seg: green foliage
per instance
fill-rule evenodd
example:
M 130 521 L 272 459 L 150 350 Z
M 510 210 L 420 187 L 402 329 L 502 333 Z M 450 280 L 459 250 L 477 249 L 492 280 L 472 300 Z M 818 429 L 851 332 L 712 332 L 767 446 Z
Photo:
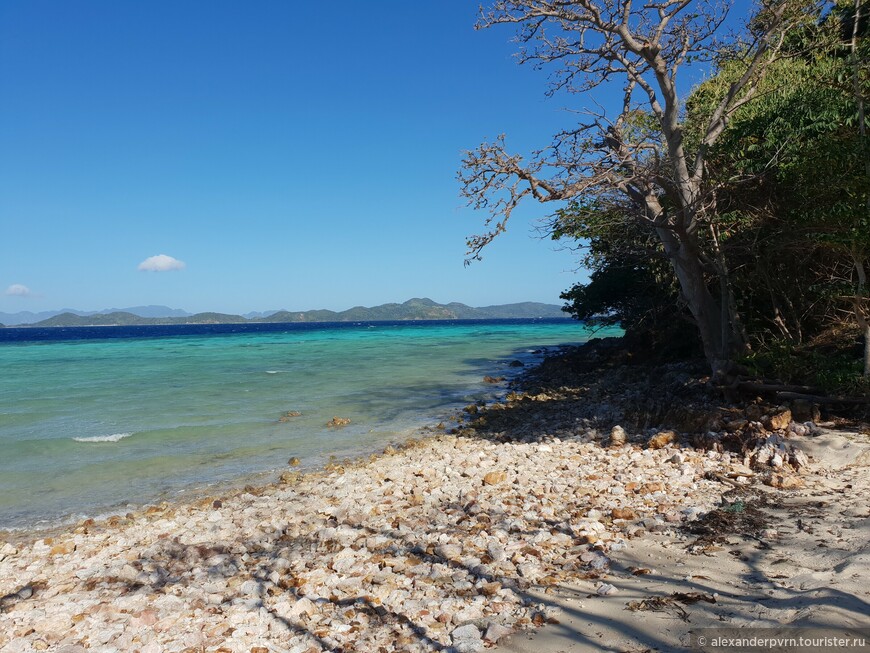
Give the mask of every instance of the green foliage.
M 742 363 L 759 376 L 778 380 L 784 383 L 806 384 L 817 387 L 830 394 L 861 395 L 870 394 L 870 381 L 862 375 L 861 364 L 858 356 L 860 347 L 855 336 L 844 340 L 838 344 L 812 345 L 798 345 L 780 340 L 766 343 L 763 348 L 742 359 Z
M 591 272 L 589 282 L 575 285 L 560 296 L 567 302 L 563 310 L 589 324 L 604 326 L 619 325 L 625 332 L 626 339 L 646 354 L 654 352 L 661 358 L 675 358 L 697 355 L 700 351 L 700 342 L 688 312 L 680 307 L 678 285 L 671 266 L 654 234 L 626 213 L 630 210 L 615 203 L 606 209 L 600 205 L 575 203 L 560 212 L 553 228 L 554 238 L 571 238 L 583 242 L 583 264 Z
M 755 353 L 745 361 L 762 375 L 819 386 L 831 392 L 867 392 L 867 380 L 861 378 L 861 347 L 855 337 L 830 342 L 819 350 L 817 337 L 839 324 L 854 324 L 854 301 L 870 303 L 868 288 L 860 286 L 855 264 L 870 268 L 870 146 L 859 130 L 856 88 L 866 107 L 870 102 L 870 21 L 861 20 L 857 58 L 850 50 L 853 9 L 851 2 L 830 5 L 828 15 L 801 23 L 787 37 L 786 54 L 768 69 L 753 99 L 731 115 L 726 129 L 707 154 L 707 207 L 699 242 L 707 261 L 721 260 L 728 269 L 729 290 Z M 662 341 L 662 334 L 686 323 L 674 305 L 680 295 L 672 273 L 651 230 L 642 228 L 628 207 L 599 197 L 596 204 L 577 203 L 558 215 L 554 230 L 556 237 L 582 239 L 586 244 L 584 263 L 593 271 L 589 281 L 562 294 L 574 316 L 622 324 L 628 334 L 644 334 L 648 342 Z M 695 88 L 686 102 L 683 127 L 686 147 L 690 154 L 701 146 L 712 112 L 746 68 L 739 51 L 721 59 L 716 74 Z M 631 126 L 638 136 L 656 129 L 647 116 L 639 113 Z
M 870 255 L 870 177 L 865 166 L 870 151 L 858 128 L 858 106 L 855 95 L 854 59 L 843 41 L 843 16 L 849 16 L 850 6 L 835 7 L 818 25 L 805 25 L 789 36 L 790 55 L 769 68 L 755 98 L 736 112 L 708 157 L 711 185 L 717 190 L 711 220 L 723 233 L 721 240 L 730 269 L 732 285 L 749 334 L 757 348 L 783 337 L 794 344 L 808 340 L 853 310 L 853 299 L 861 294 L 855 269 L 856 262 L 867 263 Z M 686 136 L 689 147 L 698 147 L 709 115 L 732 81 L 744 72 L 741 60 L 725 61 L 717 75 L 695 88 L 687 104 Z M 860 42 L 861 65 L 858 70 L 858 87 L 866 102 L 870 97 L 870 72 L 867 41 Z

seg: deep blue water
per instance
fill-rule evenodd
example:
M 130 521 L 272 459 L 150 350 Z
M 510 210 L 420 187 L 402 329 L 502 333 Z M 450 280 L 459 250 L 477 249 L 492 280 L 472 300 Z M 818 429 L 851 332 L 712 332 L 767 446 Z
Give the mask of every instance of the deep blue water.
M 572 325 L 576 328 L 578 323 L 566 318 L 541 318 L 537 319 L 464 320 L 425 320 L 403 321 L 351 322 L 273 323 L 146 325 L 120 326 L 59 327 L 36 328 L 32 327 L 10 327 L 0 329 L 0 342 L 22 342 L 141 338 L 157 338 L 177 336 L 214 335 L 228 334 L 285 333 L 311 331 L 355 330 L 362 328 L 415 328 L 424 329 L 434 326 L 471 326 L 490 325 L 494 326 L 547 325 Z

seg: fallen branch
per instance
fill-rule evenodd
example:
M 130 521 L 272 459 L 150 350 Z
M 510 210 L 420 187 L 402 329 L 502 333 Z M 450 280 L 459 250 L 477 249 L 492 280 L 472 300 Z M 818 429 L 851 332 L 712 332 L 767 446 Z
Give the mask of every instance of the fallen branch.
M 729 385 L 722 386 L 722 390 L 727 391 L 760 395 L 774 398 L 780 401 L 797 400 L 802 400 L 813 403 L 829 405 L 833 404 L 856 405 L 870 404 L 870 397 L 838 397 L 821 394 L 823 392 L 820 388 L 812 386 L 745 381 L 737 381 Z
M 870 397 L 836 397 L 806 394 L 785 391 L 787 392 L 777 392 L 776 398 L 782 400 L 802 400 L 819 404 L 838 404 L 859 405 L 870 404 Z
M 785 384 L 777 384 L 742 381 L 731 386 L 739 390 L 763 395 L 766 394 L 775 395 L 784 392 L 790 392 L 814 395 L 823 392 L 819 387 Z

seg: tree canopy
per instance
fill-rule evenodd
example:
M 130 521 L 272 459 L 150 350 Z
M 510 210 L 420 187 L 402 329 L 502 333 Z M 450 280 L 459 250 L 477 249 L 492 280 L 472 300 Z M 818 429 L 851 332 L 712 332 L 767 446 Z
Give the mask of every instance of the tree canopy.
M 866 21 L 861 4 L 824 5 L 786 0 L 763 2 L 739 35 L 723 36 L 724 13 L 717 4 L 692 0 L 635 5 L 631 0 L 555 2 L 518 0 L 497 2 L 481 15 L 481 28 L 507 22 L 518 25 L 519 61 L 554 69 L 551 90 L 589 92 L 604 84 L 620 83 L 624 99 L 618 112 L 585 111 L 579 123 L 556 135 L 552 144 L 527 159 L 507 152 L 505 136 L 467 153 L 459 177 L 471 205 L 491 210 L 486 233 L 468 239 L 471 258 L 504 229 L 513 209 L 526 198 L 557 204 L 547 223 L 553 237 L 576 240 L 583 246 L 591 278 L 563 295 L 575 316 L 622 323 L 629 331 L 670 329 L 691 323 L 713 371 L 726 371 L 730 360 L 779 339 L 797 346 L 839 320 L 865 327 L 870 314 L 866 273 L 870 251 L 870 170 L 863 105 L 868 92 Z M 713 64 L 714 73 L 684 98 L 677 94 L 677 74 L 689 61 Z

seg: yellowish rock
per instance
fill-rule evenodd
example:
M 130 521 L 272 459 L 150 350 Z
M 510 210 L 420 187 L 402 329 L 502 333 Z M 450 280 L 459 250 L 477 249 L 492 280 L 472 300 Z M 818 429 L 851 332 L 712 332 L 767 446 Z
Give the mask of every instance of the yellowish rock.
M 771 415 L 767 425 L 771 430 L 782 430 L 787 429 L 792 419 L 792 412 L 788 409 L 784 409 Z
M 621 507 L 612 509 L 611 514 L 612 519 L 632 520 L 637 518 L 637 513 L 633 509 L 625 507 Z
M 664 431 L 661 431 L 649 439 L 648 448 L 653 449 L 660 449 L 674 442 L 678 439 L 677 433 L 671 430 Z
M 804 480 L 796 476 L 781 474 L 770 474 L 763 479 L 764 484 L 779 489 L 785 490 L 802 488 L 805 485 Z
M 486 474 L 484 477 L 483 481 L 485 485 L 497 485 L 504 482 L 506 479 L 506 472 L 502 471 L 494 471 Z
M 56 545 L 50 550 L 50 555 L 65 555 L 71 553 L 75 548 L 74 544 L 70 542 L 65 543 Z

